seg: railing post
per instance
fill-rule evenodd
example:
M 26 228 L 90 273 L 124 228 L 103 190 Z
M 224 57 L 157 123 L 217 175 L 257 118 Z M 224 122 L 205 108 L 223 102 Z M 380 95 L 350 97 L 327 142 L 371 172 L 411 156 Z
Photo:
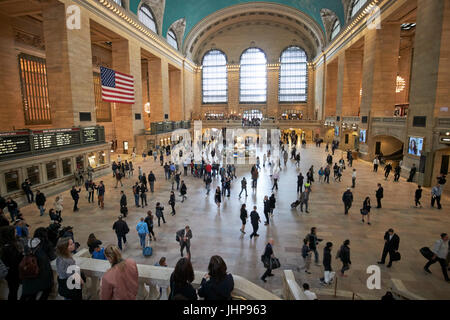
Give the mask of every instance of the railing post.
M 149 293 L 145 287 L 145 281 L 143 280 L 139 280 L 139 285 L 138 289 L 137 300 L 147 300 L 149 296 Z
M 166 285 L 160 286 L 161 288 L 161 294 L 159 300 L 168 300 L 168 286 Z
M 337 295 L 337 287 L 338 279 L 339 278 L 335 277 L 335 282 L 334 293 L 334 297 L 338 296 Z

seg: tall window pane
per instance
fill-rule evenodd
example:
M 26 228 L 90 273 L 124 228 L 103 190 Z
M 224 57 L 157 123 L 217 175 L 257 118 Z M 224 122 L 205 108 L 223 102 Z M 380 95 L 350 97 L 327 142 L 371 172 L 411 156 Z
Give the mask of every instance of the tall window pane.
M 352 17 L 366 4 L 367 0 L 354 0 L 352 4 L 351 17 Z
M 46 63 L 45 59 L 21 53 L 18 57 L 19 59 L 19 68 L 23 106 L 24 110 L 25 124 L 29 125 L 38 124 L 51 124 L 51 111 L 48 96 L 48 87 L 46 69 Z
M 227 103 L 227 74 L 226 57 L 224 53 L 218 50 L 211 50 L 204 56 L 202 64 L 202 81 L 203 103 Z
M 337 18 L 333 25 L 331 35 L 331 39 L 335 38 L 340 31 L 340 24 L 338 19 Z
M 167 40 L 169 44 L 177 50 L 178 50 L 178 46 L 177 39 L 175 33 L 171 30 L 170 29 L 167 35 Z
M 280 60 L 279 97 L 279 102 L 305 102 L 307 97 L 307 57 L 305 51 L 298 47 L 288 47 L 282 54 Z
M 139 10 L 138 14 L 138 18 L 140 22 L 141 22 L 148 28 L 154 32 L 157 33 L 156 23 L 153 15 L 150 9 L 147 5 L 142 5 Z
M 266 58 L 264 52 L 258 48 L 249 48 L 242 54 L 240 64 L 240 102 L 252 102 L 259 103 L 266 102 L 267 92 L 267 79 Z

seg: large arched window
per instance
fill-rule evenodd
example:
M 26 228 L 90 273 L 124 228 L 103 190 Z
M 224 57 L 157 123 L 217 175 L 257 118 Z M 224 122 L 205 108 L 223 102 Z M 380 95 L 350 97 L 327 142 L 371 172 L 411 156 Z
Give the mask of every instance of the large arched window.
M 124 7 L 123 6 L 122 0 L 114 0 L 114 2 L 120 6 Z
M 169 44 L 177 50 L 178 50 L 178 45 L 177 38 L 174 32 L 170 29 L 168 32 L 167 36 L 167 40 Z
M 240 62 L 240 102 L 247 103 L 259 103 L 266 102 L 267 98 L 267 80 L 266 57 L 264 52 L 258 48 L 249 48 L 243 52 Z
M 138 14 L 138 18 L 140 22 L 141 22 L 148 28 L 154 32 L 157 33 L 156 23 L 155 20 L 154 16 L 151 11 L 151 10 L 147 5 L 143 4 L 140 8 Z
M 227 63 L 225 54 L 219 50 L 211 50 L 204 55 L 202 63 L 202 103 L 227 103 Z
M 351 17 L 355 16 L 364 5 L 366 4 L 367 0 L 354 0 L 352 4 L 351 11 Z
M 304 50 L 296 46 L 292 46 L 284 50 L 280 58 L 279 94 L 279 102 L 305 102 L 307 97 L 307 56 Z
M 333 25 L 331 32 L 331 39 L 334 39 L 340 31 L 340 24 L 339 19 L 336 19 Z

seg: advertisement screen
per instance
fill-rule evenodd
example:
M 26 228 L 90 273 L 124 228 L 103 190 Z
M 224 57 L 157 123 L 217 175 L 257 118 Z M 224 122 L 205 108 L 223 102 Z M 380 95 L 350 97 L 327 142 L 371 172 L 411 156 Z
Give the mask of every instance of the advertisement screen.
M 360 130 L 359 141 L 362 143 L 366 143 L 366 130 Z
M 419 156 L 421 156 L 423 145 L 423 138 L 419 137 L 409 137 L 409 142 L 408 153 L 412 155 Z
M 339 136 L 339 126 L 335 126 L 335 136 Z

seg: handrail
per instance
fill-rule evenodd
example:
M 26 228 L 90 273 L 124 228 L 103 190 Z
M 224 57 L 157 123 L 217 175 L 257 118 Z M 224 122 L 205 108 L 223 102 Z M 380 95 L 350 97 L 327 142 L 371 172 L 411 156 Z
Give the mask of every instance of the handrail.
M 406 288 L 401 280 L 397 279 L 391 279 L 391 284 L 390 288 L 393 295 L 402 300 L 427 300 L 423 297 L 413 293 L 406 289 Z
M 295 280 L 295 277 L 292 270 L 284 270 L 283 275 L 282 273 L 283 283 L 283 295 L 284 299 L 289 300 L 308 300 L 308 298 Z
M 139 277 L 139 287 L 138 300 L 154 298 L 167 299 L 169 288 L 170 277 L 174 268 L 149 265 L 137 264 Z M 90 281 L 88 281 L 85 289 L 87 296 L 94 300 L 99 299 L 99 294 L 100 280 L 105 272 L 110 269 L 110 262 L 103 260 L 91 259 L 86 249 L 83 249 L 73 256 L 77 265 Z M 263 288 L 238 275 L 233 275 L 234 283 L 234 289 L 231 296 L 239 300 L 281 300 L 279 297 Z M 198 271 L 194 271 L 195 278 L 192 284 L 196 289 L 200 286 L 204 272 Z M 51 264 L 53 271 L 56 272 L 56 259 Z M 156 285 L 162 288 L 162 293 L 159 298 L 159 290 L 156 289 Z M 149 292 L 144 285 L 151 287 Z

